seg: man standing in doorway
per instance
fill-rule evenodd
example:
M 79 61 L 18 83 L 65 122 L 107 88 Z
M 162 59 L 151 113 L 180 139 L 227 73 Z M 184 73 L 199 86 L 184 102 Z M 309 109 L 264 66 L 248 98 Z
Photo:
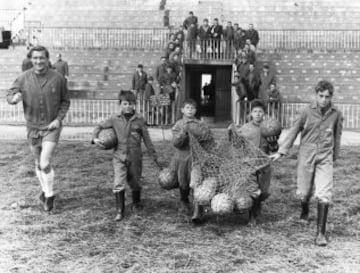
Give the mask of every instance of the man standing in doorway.
M 8 104 L 16 104 L 22 100 L 23 104 L 27 130 L 27 136 L 30 146 L 30 148 L 35 160 L 35 172 L 42 189 L 40 200 L 43 202 L 44 210 L 49 212 L 53 209 L 54 203 L 54 171 L 51 165 L 51 159 L 58 142 L 62 128 L 62 122 L 70 106 L 70 100 L 65 78 L 55 71 L 49 68 L 49 52 L 45 47 L 37 46 L 31 49 L 29 53 L 33 66 L 33 68 L 26 71 L 17 78 L 8 92 L 7 97 Z

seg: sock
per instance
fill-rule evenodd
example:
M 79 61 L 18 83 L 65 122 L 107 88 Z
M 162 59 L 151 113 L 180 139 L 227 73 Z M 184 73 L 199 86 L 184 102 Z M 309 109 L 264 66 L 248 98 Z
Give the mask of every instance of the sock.
M 46 198 L 50 197 L 54 195 L 53 187 L 54 181 L 54 172 L 52 168 L 49 173 L 45 173 L 44 171 L 40 172 L 42 173 L 42 175 L 45 191 L 44 190 L 45 196 Z
M 35 168 L 35 172 L 37 177 L 39 181 L 41 186 L 42 192 L 45 192 L 45 187 L 44 182 L 42 177 L 42 173 L 39 167 L 37 165 Z

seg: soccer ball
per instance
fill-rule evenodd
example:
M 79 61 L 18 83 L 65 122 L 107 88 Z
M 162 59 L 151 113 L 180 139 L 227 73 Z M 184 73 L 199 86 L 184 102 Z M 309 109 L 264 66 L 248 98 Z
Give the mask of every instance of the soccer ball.
M 194 189 L 194 200 L 200 204 L 201 205 L 206 205 L 210 204 L 211 200 L 214 196 L 216 192 L 217 184 L 217 182 L 215 178 L 206 178 L 202 183 L 202 184 L 195 188 Z
M 269 137 L 278 136 L 280 135 L 282 130 L 280 122 L 274 118 L 270 118 L 263 121 L 260 126 L 261 135 L 264 137 Z
M 220 193 L 216 195 L 215 195 L 212 200 L 211 203 L 211 207 L 214 213 L 223 214 L 229 213 L 233 211 L 234 207 L 234 203 L 230 196 L 228 194 L 224 193 Z
M 106 150 L 115 148 L 117 145 L 117 137 L 115 131 L 111 128 L 107 129 L 105 129 L 101 130 L 98 136 L 98 138 L 103 142 L 103 146 L 104 144 Z
M 252 198 L 248 195 L 241 195 L 235 199 L 235 209 L 239 211 L 248 209 L 252 206 L 253 202 Z
M 171 168 L 166 168 L 162 170 L 161 170 L 158 178 L 158 182 L 161 187 L 162 188 L 168 190 L 174 189 L 174 188 L 178 187 L 175 171 L 170 169 Z
M 194 165 L 192 168 L 190 176 L 190 186 L 191 188 L 195 188 L 199 186 L 201 183 L 202 178 L 201 169 L 199 165 Z

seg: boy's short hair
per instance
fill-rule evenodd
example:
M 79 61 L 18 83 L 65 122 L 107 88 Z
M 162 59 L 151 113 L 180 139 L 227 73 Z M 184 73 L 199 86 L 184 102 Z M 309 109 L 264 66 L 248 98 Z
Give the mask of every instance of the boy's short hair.
M 119 93 L 118 97 L 119 101 L 120 104 L 122 101 L 126 101 L 134 103 L 136 103 L 136 98 L 133 92 L 128 90 L 121 90 Z
M 142 64 L 138 64 L 137 68 L 138 67 L 139 68 L 143 68 L 143 65 Z
M 251 111 L 255 108 L 259 107 L 263 109 L 265 113 L 266 109 L 266 107 L 263 101 L 259 99 L 256 99 L 252 101 L 251 104 Z
M 322 80 L 318 82 L 315 88 L 315 92 L 317 93 L 322 92 L 326 90 L 328 90 L 330 95 L 333 96 L 334 91 L 334 87 L 333 86 L 330 82 L 325 80 Z
M 48 60 L 49 58 L 49 51 L 47 50 L 48 49 L 42 46 L 34 46 L 36 47 L 32 47 L 29 52 L 28 54 L 30 57 L 30 58 L 32 57 L 32 53 L 35 51 L 41 51 L 39 52 L 43 51 L 45 52 L 45 56 Z
M 267 69 L 271 69 L 270 68 L 269 64 L 264 64 L 263 68 Z
M 186 104 L 187 105 L 191 105 L 195 107 L 196 108 L 197 108 L 197 104 L 195 100 L 190 98 L 186 99 L 185 99 L 182 104 L 181 108 L 184 108 Z

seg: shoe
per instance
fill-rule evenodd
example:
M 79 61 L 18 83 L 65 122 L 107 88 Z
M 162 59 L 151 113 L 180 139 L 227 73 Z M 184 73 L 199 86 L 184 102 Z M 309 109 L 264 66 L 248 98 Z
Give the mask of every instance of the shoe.
M 124 219 L 125 215 L 125 191 L 123 190 L 119 192 L 116 192 L 115 195 L 115 201 L 116 209 L 117 215 L 116 213 L 115 221 L 120 221 Z
M 189 199 L 190 190 L 188 189 L 185 190 L 180 188 L 180 201 L 179 212 L 182 213 L 186 214 L 190 214 L 191 211 Z
M 141 191 L 139 190 L 137 191 L 133 191 L 132 194 L 132 198 L 133 202 L 132 207 L 134 210 L 138 211 L 143 209 L 143 205 L 141 203 Z
M 315 244 L 318 246 L 326 246 L 328 243 L 326 236 L 326 226 L 328 211 L 329 204 L 320 202 L 318 202 L 318 206 L 317 211 L 318 209 L 317 228 L 317 232 L 315 240 Z
M 45 201 L 45 194 L 46 193 L 42 192 L 39 197 L 39 199 L 43 204 Z
M 204 222 L 202 218 L 203 216 L 203 206 L 200 205 L 196 202 L 194 202 L 194 208 L 193 215 L 191 219 L 192 223 L 195 224 L 202 224 Z
M 45 211 L 49 212 L 53 209 L 54 205 L 54 202 L 55 196 L 50 196 L 52 197 L 45 198 L 44 205 L 44 209 Z
M 308 223 L 309 219 L 309 202 L 306 200 L 302 200 L 301 203 L 301 212 L 300 219 L 303 223 L 304 222 Z

